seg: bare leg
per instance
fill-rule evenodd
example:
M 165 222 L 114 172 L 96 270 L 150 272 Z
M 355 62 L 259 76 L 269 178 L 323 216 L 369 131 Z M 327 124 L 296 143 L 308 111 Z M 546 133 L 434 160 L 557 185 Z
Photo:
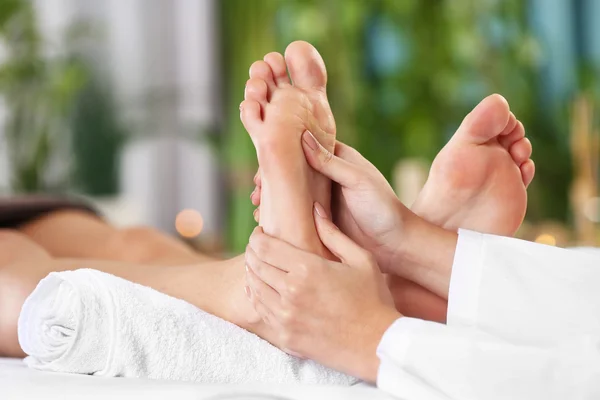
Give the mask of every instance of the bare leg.
M 329 209 L 331 190 L 330 182 L 313 172 L 306 163 L 300 141 L 301 134 L 308 129 L 323 143 L 335 139 L 333 119 L 325 96 L 326 77 L 322 59 L 313 47 L 305 43 L 293 43 L 286 53 L 294 87 L 288 82 L 282 57 L 272 54 L 268 58 L 272 79 L 263 82 L 270 94 L 266 97 L 246 101 L 242 114 L 246 126 L 250 129 L 257 147 L 265 184 L 263 208 L 266 229 L 299 246 L 312 251 L 327 254 L 316 234 L 312 214 L 313 201 L 317 201 Z M 143 267 L 133 264 L 83 260 L 53 259 L 43 249 L 39 257 L 10 260 L 0 268 L 0 294 L 4 292 L 3 287 L 14 286 L 18 292 L 8 294 L 6 299 L 0 298 L 0 304 L 10 310 L 5 318 L 0 314 L 3 335 L 11 335 L 11 355 L 19 352 L 16 342 L 16 324 L 18 312 L 24 301 L 40 280 L 50 272 L 84 268 L 91 268 L 110 273 L 184 300 L 220 317 L 249 330 L 268 340 L 274 334 L 256 315 L 245 294 L 244 256 L 225 261 L 165 267 L 155 264 Z M 62 247 L 65 240 L 78 240 L 75 233 L 58 240 L 52 237 L 54 229 L 44 232 L 44 220 L 23 229 L 37 241 L 59 255 L 74 254 L 72 248 Z M 91 232 L 83 245 L 87 256 L 97 250 L 97 245 L 113 235 L 99 222 L 79 219 L 80 230 Z M 73 216 L 60 215 L 50 217 L 45 221 L 62 221 L 68 226 L 73 226 Z M 23 247 L 39 248 L 23 236 L 17 236 Z
M 18 229 L 46 250 L 52 257 L 61 258 L 86 258 L 134 263 L 165 265 L 172 265 L 188 264 L 211 260 L 210 258 L 194 251 L 176 238 L 171 237 L 152 228 L 142 227 L 123 229 L 116 229 L 92 214 L 73 210 L 65 210 L 51 213 L 26 224 Z
M 18 316 L 25 300 L 35 288 L 39 281 L 52 272 L 57 272 L 82 268 L 92 268 L 113 274 L 138 283 L 160 289 L 162 285 L 169 285 L 161 280 L 160 270 L 168 270 L 170 267 L 148 266 L 106 261 L 52 258 L 50 254 L 23 234 L 16 231 L 2 230 L 0 234 L 0 355 L 17 357 L 23 355 L 17 340 L 17 326 Z
M 251 79 L 247 82 L 245 100 L 241 106 L 241 118 L 257 149 L 258 158 L 261 168 L 262 190 L 260 225 L 269 233 L 307 250 L 328 255 L 316 234 L 313 219 L 313 204 L 316 200 L 329 212 L 331 196 L 331 182 L 311 169 L 307 164 L 301 148 L 301 135 L 308 129 L 328 150 L 333 150 L 335 142 L 335 123 L 326 96 L 327 77 L 323 60 L 312 46 L 304 42 L 294 42 L 287 47 L 285 58 L 277 53 L 269 53 L 264 60 L 253 64 L 250 70 Z M 288 77 L 288 69 L 293 82 Z
M 22 235 L 12 231 L 0 231 L 0 356 L 20 357 L 24 355 L 17 341 L 17 321 L 20 310 L 25 299 L 31 292 L 28 287 L 35 286 L 36 282 L 32 280 L 27 286 L 26 280 L 12 273 L 9 269 L 17 271 L 28 271 L 33 267 L 48 263 L 51 259 L 48 253 Z
M 243 296 L 244 278 L 244 263 L 242 257 L 220 262 L 211 262 L 185 266 L 142 265 L 129 263 L 85 259 L 52 258 L 48 252 L 18 231 L 0 231 L 0 355 L 18 357 L 23 355 L 17 340 L 17 327 L 18 315 L 25 300 L 35 288 L 39 281 L 50 273 L 87 268 L 99 270 L 147 286 L 164 293 L 187 301 L 213 314 L 259 333 L 263 324 L 250 325 L 246 323 L 243 306 L 248 302 Z

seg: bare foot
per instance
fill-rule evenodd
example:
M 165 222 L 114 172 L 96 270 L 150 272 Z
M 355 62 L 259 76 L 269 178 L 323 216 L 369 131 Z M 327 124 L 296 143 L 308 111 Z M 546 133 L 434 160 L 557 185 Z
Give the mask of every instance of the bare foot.
M 534 177 L 535 167 L 531 158 L 532 148 L 522 125 L 509 110 L 509 105 L 501 95 L 491 95 L 482 101 L 465 119 L 454 136 L 434 160 L 427 183 L 411 210 L 428 221 L 450 230 L 462 228 L 499 235 L 512 236 L 523 222 L 527 206 L 527 187 Z M 445 320 L 447 305 L 446 301 L 417 285 L 397 276 L 389 276 L 388 283 L 398 309 L 406 315 L 441 321 Z
M 308 167 L 301 144 L 302 134 L 308 130 L 322 143 L 332 150 L 335 144 L 335 124 L 326 96 L 327 77 L 323 60 L 314 48 L 305 42 L 296 42 L 288 45 L 285 58 L 279 53 L 270 53 L 261 61 L 254 62 L 250 70 L 251 77 L 246 86 L 245 99 L 240 106 L 241 118 L 255 145 L 262 173 L 261 182 L 262 214 L 261 225 L 266 232 L 306 250 L 332 258 L 319 240 L 313 220 L 313 204 L 318 201 L 329 213 L 331 200 L 331 181 Z M 218 271 L 220 278 L 210 280 L 212 287 L 221 294 L 215 297 L 228 299 L 226 304 L 213 304 L 212 296 L 199 296 L 193 303 L 208 311 L 245 328 L 268 340 L 273 333 L 261 320 L 246 297 L 245 287 L 244 260 L 242 256 L 219 264 L 219 269 L 212 269 L 207 265 L 193 273 L 205 275 Z M 294 83 L 288 79 L 287 68 Z
M 335 123 L 326 95 L 327 77 L 324 62 L 316 49 L 306 42 L 294 42 L 286 48 L 285 58 L 277 53 L 270 53 L 261 61 L 254 62 L 250 70 L 250 78 L 246 86 L 245 99 L 241 106 L 241 118 L 255 145 L 261 170 L 261 225 L 267 233 L 283 239 L 301 248 L 324 255 L 329 255 L 318 239 L 312 217 L 312 205 L 316 200 L 329 212 L 331 200 L 331 181 L 312 170 L 306 162 L 300 143 L 303 132 L 307 130 L 322 144 L 333 151 L 335 144 Z M 292 80 L 288 78 L 287 69 Z
M 454 136 L 434 160 L 427 183 L 411 209 L 425 219 L 447 229 L 454 230 L 464 228 L 487 233 L 510 236 L 514 235 L 524 219 L 527 206 L 527 187 L 533 179 L 535 167 L 531 159 L 532 147 L 530 141 L 526 138 L 523 126 L 510 111 L 507 101 L 500 95 L 491 95 L 483 100 L 465 119 Z

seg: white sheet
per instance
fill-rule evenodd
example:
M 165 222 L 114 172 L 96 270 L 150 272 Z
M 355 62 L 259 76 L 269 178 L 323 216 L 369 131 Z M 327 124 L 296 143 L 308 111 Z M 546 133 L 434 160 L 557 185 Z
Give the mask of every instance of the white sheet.
M 249 394 L 236 399 L 251 399 L 318 400 L 356 400 L 360 399 L 391 400 L 392 398 L 375 388 L 365 385 L 358 385 L 350 388 L 342 387 L 287 385 L 214 385 L 138 379 L 108 378 L 34 371 L 26 367 L 22 360 L 0 358 L 0 399 L 5 400 L 43 399 L 48 400 L 79 400 L 84 399 L 113 400 L 162 400 L 167 399 L 188 400 L 226 400 L 225 395 Z M 263 397 L 250 397 L 251 394 L 263 395 Z

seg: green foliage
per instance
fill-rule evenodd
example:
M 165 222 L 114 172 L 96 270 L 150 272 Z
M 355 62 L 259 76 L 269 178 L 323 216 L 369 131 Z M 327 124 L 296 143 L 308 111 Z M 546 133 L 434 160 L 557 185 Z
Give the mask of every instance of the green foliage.
M 90 78 L 78 96 L 73 112 L 72 125 L 72 144 L 76 168 L 72 169 L 73 184 L 80 190 L 89 195 L 98 196 L 114 195 L 118 190 L 119 151 L 126 137 L 126 132 L 118 119 L 112 97 L 98 79 Z
M 30 1 L 8 0 L 0 4 L 0 39 L 6 47 L 8 57 L 0 66 L 0 93 L 5 99 L 9 112 L 6 128 L 10 156 L 14 172 L 13 189 L 17 191 L 32 192 L 50 188 L 50 184 L 46 181 L 46 174 L 52 157 L 60 150 L 58 146 L 68 131 L 68 119 L 75 97 L 87 78 L 86 70 L 81 63 L 70 57 L 44 57 L 42 43 L 37 27 L 33 7 Z M 53 182 L 52 186 L 59 186 L 65 182 Z
M 530 191 L 530 219 L 568 219 L 568 195 L 572 175 L 568 139 L 567 98 L 547 101 L 543 97 L 545 83 L 542 78 L 543 51 L 527 22 L 527 3 L 519 0 L 372 0 L 295 0 L 245 1 L 223 1 L 224 18 L 238 18 L 235 23 L 225 24 L 224 33 L 229 36 L 225 48 L 226 56 L 237 59 L 228 63 L 230 73 L 239 74 L 230 83 L 228 114 L 237 135 L 243 136 L 238 120 L 237 105 L 241 99 L 248 65 L 268 51 L 282 51 L 292 40 L 306 40 L 314 44 L 324 57 L 329 73 L 328 94 L 338 127 L 338 138 L 354 146 L 369 159 L 389 178 L 398 160 L 407 157 L 418 157 L 431 160 L 456 129 L 466 114 L 484 97 L 498 92 L 507 98 L 515 115 L 524 123 L 534 146 L 538 175 Z M 251 168 L 252 147 L 248 141 L 239 141 L 234 152 L 244 153 L 244 168 Z M 587 87 L 597 86 L 596 73 L 588 70 L 581 78 Z M 236 208 L 232 218 L 249 219 L 251 206 Z M 241 233 L 235 243 L 238 250 L 248 229 L 235 222 L 230 226 Z M 248 204 L 244 187 L 239 201 Z
M 248 69 L 253 61 L 260 59 L 267 53 L 276 49 L 275 13 L 279 0 L 228 0 L 220 3 L 222 7 L 222 43 L 224 50 L 224 73 L 227 78 L 224 90 L 226 97 L 226 138 L 222 142 L 223 158 L 226 162 L 227 177 L 230 199 L 228 210 L 228 241 L 230 249 L 237 252 L 243 251 L 247 243 L 249 235 L 255 224 L 252 215 L 253 207 L 248 198 L 253 187 L 252 179 L 257 167 L 254 148 L 239 119 L 239 105 L 243 99 L 243 89 L 248 78 Z

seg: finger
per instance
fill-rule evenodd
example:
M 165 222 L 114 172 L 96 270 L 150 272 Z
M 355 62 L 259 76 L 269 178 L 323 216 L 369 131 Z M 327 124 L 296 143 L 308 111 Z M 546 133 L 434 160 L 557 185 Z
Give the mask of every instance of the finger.
M 255 222 L 260 223 L 260 207 L 258 207 L 254 210 L 253 215 Z
M 280 269 L 264 262 L 260 260 L 250 246 L 247 246 L 245 256 L 246 264 L 250 269 L 251 272 L 257 277 L 276 291 L 276 292 L 281 293 L 287 286 L 286 277 L 287 279 L 287 273 Z
M 364 174 L 358 166 L 353 164 L 334 155 L 322 146 L 314 137 L 310 132 L 306 131 L 302 136 L 302 145 L 307 160 L 310 166 L 316 170 L 342 186 L 349 188 L 356 187 Z
M 319 203 L 315 203 L 314 210 L 314 216 L 316 229 L 322 243 L 337 257 L 346 265 L 361 267 L 370 262 L 367 252 L 339 230 L 335 224 L 328 218 L 323 207 Z
M 304 251 L 284 241 L 265 234 L 261 227 L 256 227 L 249 240 L 249 245 L 260 260 L 284 271 L 289 272 L 299 265 L 314 264 L 319 262 L 321 258 L 314 254 Z
M 265 283 L 260 279 L 256 275 L 250 268 L 246 268 L 246 282 L 251 292 L 251 299 L 254 300 L 254 297 L 268 309 L 268 311 L 275 314 L 281 308 L 281 296 L 270 286 Z

